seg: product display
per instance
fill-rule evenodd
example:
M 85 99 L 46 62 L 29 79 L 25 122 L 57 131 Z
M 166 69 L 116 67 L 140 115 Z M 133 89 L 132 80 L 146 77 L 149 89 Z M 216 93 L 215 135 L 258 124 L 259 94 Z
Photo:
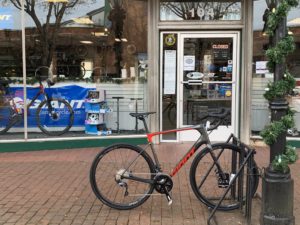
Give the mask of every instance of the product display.
M 111 108 L 108 107 L 106 100 L 105 102 L 105 97 L 106 93 L 105 90 L 90 90 L 85 101 L 85 110 L 86 114 L 85 127 L 85 132 L 86 134 L 99 135 L 108 135 L 113 134 L 111 130 L 107 128 L 105 122 L 104 123 L 105 114 L 108 113 L 112 112 Z

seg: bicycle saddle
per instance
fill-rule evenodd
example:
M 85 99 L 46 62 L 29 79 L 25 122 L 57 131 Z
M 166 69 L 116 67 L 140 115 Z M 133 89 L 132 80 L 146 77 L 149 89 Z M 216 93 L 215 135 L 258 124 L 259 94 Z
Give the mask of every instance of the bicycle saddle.
M 135 117 L 139 119 L 142 119 L 147 117 L 148 115 L 156 113 L 157 112 L 145 112 L 141 113 L 130 113 L 130 116 Z

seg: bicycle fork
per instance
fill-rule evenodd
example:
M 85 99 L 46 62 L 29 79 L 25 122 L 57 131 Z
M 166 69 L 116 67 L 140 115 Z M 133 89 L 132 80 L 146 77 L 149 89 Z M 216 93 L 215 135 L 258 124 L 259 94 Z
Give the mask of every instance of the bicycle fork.
M 213 151 L 212 145 L 209 138 L 208 134 L 205 128 L 206 127 L 201 126 L 198 130 L 200 132 L 201 136 L 200 141 L 197 141 L 198 142 L 202 142 L 206 143 L 207 146 L 205 146 L 209 149 L 209 153 L 213 160 L 213 162 L 210 166 L 204 177 L 201 181 L 198 187 L 198 189 L 200 189 L 214 167 L 216 165 L 217 169 L 216 167 L 215 172 L 219 180 L 218 181 L 219 186 L 224 187 L 226 187 L 229 180 L 228 174 L 224 173 L 224 172 L 221 167 L 218 160 L 224 151 L 226 149 L 222 149 L 217 156 Z

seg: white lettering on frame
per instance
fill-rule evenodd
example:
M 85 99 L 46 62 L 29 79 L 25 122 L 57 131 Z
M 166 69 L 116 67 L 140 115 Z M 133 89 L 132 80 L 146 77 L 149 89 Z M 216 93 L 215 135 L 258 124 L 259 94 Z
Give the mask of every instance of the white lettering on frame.
M 4 21 L 4 20 L 8 21 L 11 17 L 11 15 L 1 15 L 0 13 L 0 21 Z
M 196 15 L 194 14 L 197 13 L 197 16 L 200 18 L 204 18 L 202 17 L 209 16 L 210 18 L 214 18 L 214 9 L 212 8 L 205 9 L 203 8 L 199 8 L 196 10 L 195 8 L 191 8 L 193 9 L 189 10 L 190 15 L 193 19 Z

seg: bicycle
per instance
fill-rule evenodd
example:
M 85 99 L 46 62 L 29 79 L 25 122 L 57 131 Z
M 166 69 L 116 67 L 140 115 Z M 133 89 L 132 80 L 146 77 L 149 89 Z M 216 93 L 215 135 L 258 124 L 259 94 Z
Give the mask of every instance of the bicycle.
M 38 80 L 39 84 L 39 90 L 33 98 L 26 107 L 28 114 L 30 113 L 29 108 L 34 105 L 37 99 L 41 96 L 44 97 L 38 105 L 35 113 L 36 117 L 36 121 L 37 125 L 42 132 L 48 135 L 52 136 L 56 135 L 58 136 L 63 134 L 69 131 L 73 124 L 74 118 L 74 112 L 71 106 L 65 99 L 59 98 L 52 98 L 47 92 L 42 82 L 42 77 L 39 73 L 43 70 L 49 70 L 49 68 L 45 66 L 41 66 L 36 69 L 35 75 Z M 24 101 L 20 102 L 16 102 L 13 96 L 9 94 L 9 86 L 8 81 L 2 80 L 0 86 L 2 86 L 1 102 L 0 109 L 0 134 L 4 134 L 12 127 L 16 124 L 22 121 L 24 114 L 24 109 L 19 106 L 17 108 L 17 104 L 24 104 Z M 55 83 L 46 78 L 46 82 L 49 88 L 55 84 Z
M 237 197 L 238 185 L 239 181 L 233 178 L 239 168 L 240 162 L 245 156 L 245 150 L 234 144 L 228 143 L 223 143 L 211 144 L 208 132 L 217 128 L 229 112 L 225 110 L 219 113 L 211 113 L 207 115 L 206 119 L 211 121 L 212 125 L 208 127 L 202 123 L 195 126 L 151 133 L 149 132 L 145 118 L 154 112 L 140 113 L 130 113 L 131 116 L 143 121 L 147 135 L 148 143 L 145 148 L 129 144 L 114 144 L 104 149 L 96 155 L 90 169 L 90 183 L 93 191 L 97 198 L 109 207 L 122 210 L 127 209 L 132 209 L 141 205 L 147 200 L 155 189 L 158 193 L 165 194 L 169 204 L 173 203 L 170 193 L 173 186 L 172 178 L 195 153 L 198 149 L 202 150 L 194 157 L 190 170 L 190 183 L 193 191 L 198 199 L 210 208 L 214 208 L 218 203 L 226 188 L 231 185 L 231 189 L 227 194 L 221 205 L 219 205 L 218 210 L 228 211 L 239 208 L 241 203 L 245 201 L 245 195 L 241 201 Z M 186 131 L 192 129 L 197 130 L 201 135 L 169 174 L 163 172 L 152 142 L 153 136 L 174 132 Z M 255 163 L 253 167 L 249 168 L 252 174 L 250 177 L 251 183 L 252 196 L 254 195 L 258 186 L 258 169 Z M 150 147 L 153 156 L 153 160 L 146 151 Z M 206 144 L 206 148 L 200 148 Z

